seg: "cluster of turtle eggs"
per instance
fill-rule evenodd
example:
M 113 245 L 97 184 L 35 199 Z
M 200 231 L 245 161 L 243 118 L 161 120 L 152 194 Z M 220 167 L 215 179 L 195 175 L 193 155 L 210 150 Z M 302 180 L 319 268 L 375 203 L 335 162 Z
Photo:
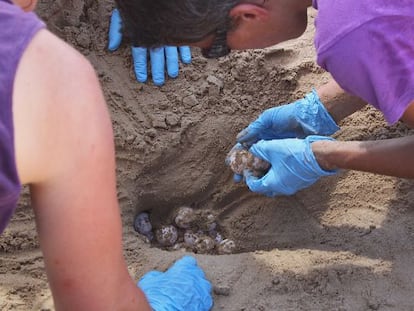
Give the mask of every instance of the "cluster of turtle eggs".
M 171 224 L 163 225 L 158 228 L 154 229 L 151 223 L 149 214 L 146 212 L 139 213 L 136 217 L 134 223 L 134 230 L 144 236 L 146 240 L 167 249 L 174 250 L 182 248 L 201 254 L 211 254 L 215 253 L 220 254 L 230 254 L 234 252 L 236 248 L 235 242 L 229 239 L 224 239 L 221 234 L 217 231 L 217 224 L 215 221 L 215 217 L 211 214 L 204 215 L 190 207 L 182 206 L 177 209 L 175 213 Z

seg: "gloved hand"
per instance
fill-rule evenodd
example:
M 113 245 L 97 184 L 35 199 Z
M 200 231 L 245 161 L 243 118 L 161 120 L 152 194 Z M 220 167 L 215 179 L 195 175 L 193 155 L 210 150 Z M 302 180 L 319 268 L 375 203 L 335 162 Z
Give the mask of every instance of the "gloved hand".
M 155 48 L 149 50 L 152 74 L 152 78 L 155 85 L 160 86 L 164 84 L 165 80 L 165 66 L 169 77 L 174 78 L 178 77 L 179 67 L 179 63 L 178 54 L 180 54 L 182 62 L 186 64 L 191 63 L 191 52 L 190 47 L 186 46 L 179 47 L 173 46 L 163 46 L 165 47 Z M 132 54 L 136 79 L 140 82 L 146 82 L 148 77 L 147 68 L 147 59 L 148 49 L 140 47 L 132 47 Z M 120 46 L 122 39 L 122 35 L 121 31 L 122 23 L 121 17 L 118 9 L 114 9 L 111 16 L 109 31 L 109 38 L 108 49 L 111 51 L 115 51 Z
M 339 128 L 319 99 L 316 91 L 314 89 L 303 98 L 292 103 L 272 108 L 266 110 L 254 121 L 246 128 L 239 133 L 236 140 L 244 146 L 248 148 L 257 141 L 262 140 L 268 140 L 286 138 L 303 138 L 309 135 L 331 135 L 336 132 Z
M 204 273 L 201 268 L 197 266 L 195 258 L 190 256 L 185 256 L 174 263 L 166 272 L 152 271 L 143 276 L 137 285 L 143 290 L 151 307 L 155 311 L 207 311 L 211 309 L 213 304 L 211 293 L 212 288 L 210 283 L 205 277 Z
M 311 143 L 320 140 L 335 140 L 329 137 L 311 135 L 304 139 L 290 138 L 291 139 L 262 140 L 252 146 L 249 150 L 252 154 L 271 163 L 271 167 L 265 176 L 258 178 L 254 176 L 247 169 L 244 173 L 245 181 L 251 191 L 271 197 L 282 195 L 291 195 L 313 184 L 321 177 L 335 174 L 338 171 L 324 171 L 319 165 L 311 149 Z

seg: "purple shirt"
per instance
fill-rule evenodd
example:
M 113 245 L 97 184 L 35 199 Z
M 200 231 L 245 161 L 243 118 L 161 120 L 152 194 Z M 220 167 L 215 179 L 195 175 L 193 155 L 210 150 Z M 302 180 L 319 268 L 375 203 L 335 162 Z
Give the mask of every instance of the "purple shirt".
M 27 46 L 37 31 L 45 26 L 33 13 L 25 13 L 18 7 L 5 0 L 0 0 L 0 233 L 3 231 L 14 212 L 20 193 L 21 187 L 17 172 L 15 160 L 12 103 L 13 88 L 16 71 L 20 59 Z
M 315 23 L 316 29 L 315 42 L 318 64 L 330 73 L 339 85 L 346 91 L 363 99 L 381 111 L 387 121 L 391 124 L 399 120 L 409 104 L 414 100 L 414 0 L 313 0 L 313 6 L 319 11 Z

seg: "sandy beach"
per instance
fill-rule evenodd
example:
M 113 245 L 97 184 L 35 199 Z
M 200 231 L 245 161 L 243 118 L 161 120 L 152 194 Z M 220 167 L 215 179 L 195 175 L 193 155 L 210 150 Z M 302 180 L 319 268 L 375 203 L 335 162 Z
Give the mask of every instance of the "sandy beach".
M 243 183 L 235 184 L 232 179 L 232 172 L 224 163 L 225 156 L 235 142 L 236 135 L 265 109 L 293 101 L 302 97 L 314 87 L 320 86 L 331 77 L 316 64 L 313 40 L 315 10 L 309 9 L 309 29 L 299 38 L 267 49 L 235 52 L 220 60 L 205 60 L 197 49 L 192 49 L 193 59 L 190 65 L 181 64 L 179 78 L 167 80 L 163 87 L 136 82 L 132 68 L 130 46 L 125 42 L 115 53 L 106 50 L 109 19 L 114 3 L 110 1 L 69 0 L 65 1 L 41 0 L 37 12 L 47 23 L 50 30 L 75 47 L 91 61 L 101 81 L 113 122 L 116 145 L 118 192 L 123 223 L 124 252 L 132 278 L 137 280 L 150 270 L 164 270 L 185 254 L 193 254 L 213 285 L 214 311 L 312 311 L 332 310 L 353 311 L 381 310 L 414 311 L 414 181 L 353 171 L 344 171 L 321 180 L 311 187 L 289 197 L 266 198 L 250 192 Z M 13 221 L 0 237 L 0 309 L 5 311 L 54 310 L 45 272 L 29 198 L 25 190 Z M 220 235 L 235 242 L 236 247 L 232 254 L 219 254 L 214 250 L 203 252 L 192 251 L 180 246 L 166 248 L 147 241 L 133 229 L 135 215 L 143 211 L 149 212 L 154 229 L 169 223 L 179 206 L 190 206 L 201 215 L 212 215 Z M 344 119 L 334 137 L 340 140 L 376 140 L 414 134 L 402 124 L 388 126 L 380 113 L 370 106 Z

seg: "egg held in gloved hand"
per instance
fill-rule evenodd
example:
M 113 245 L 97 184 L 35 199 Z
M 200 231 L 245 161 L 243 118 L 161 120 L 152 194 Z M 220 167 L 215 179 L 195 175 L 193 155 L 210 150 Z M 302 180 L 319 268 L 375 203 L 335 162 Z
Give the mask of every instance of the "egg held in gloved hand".
M 235 174 L 243 175 L 243 171 L 247 169 L 252 172 L 254 176 L 258 177 L 262 177 L 266 174 L 270 167 L 270 163 L 259 158 L 255 156 L 246 149 L 238 148 L 233 148 L 229 153 L 226 158 L 226 164 L 228 164 Z

